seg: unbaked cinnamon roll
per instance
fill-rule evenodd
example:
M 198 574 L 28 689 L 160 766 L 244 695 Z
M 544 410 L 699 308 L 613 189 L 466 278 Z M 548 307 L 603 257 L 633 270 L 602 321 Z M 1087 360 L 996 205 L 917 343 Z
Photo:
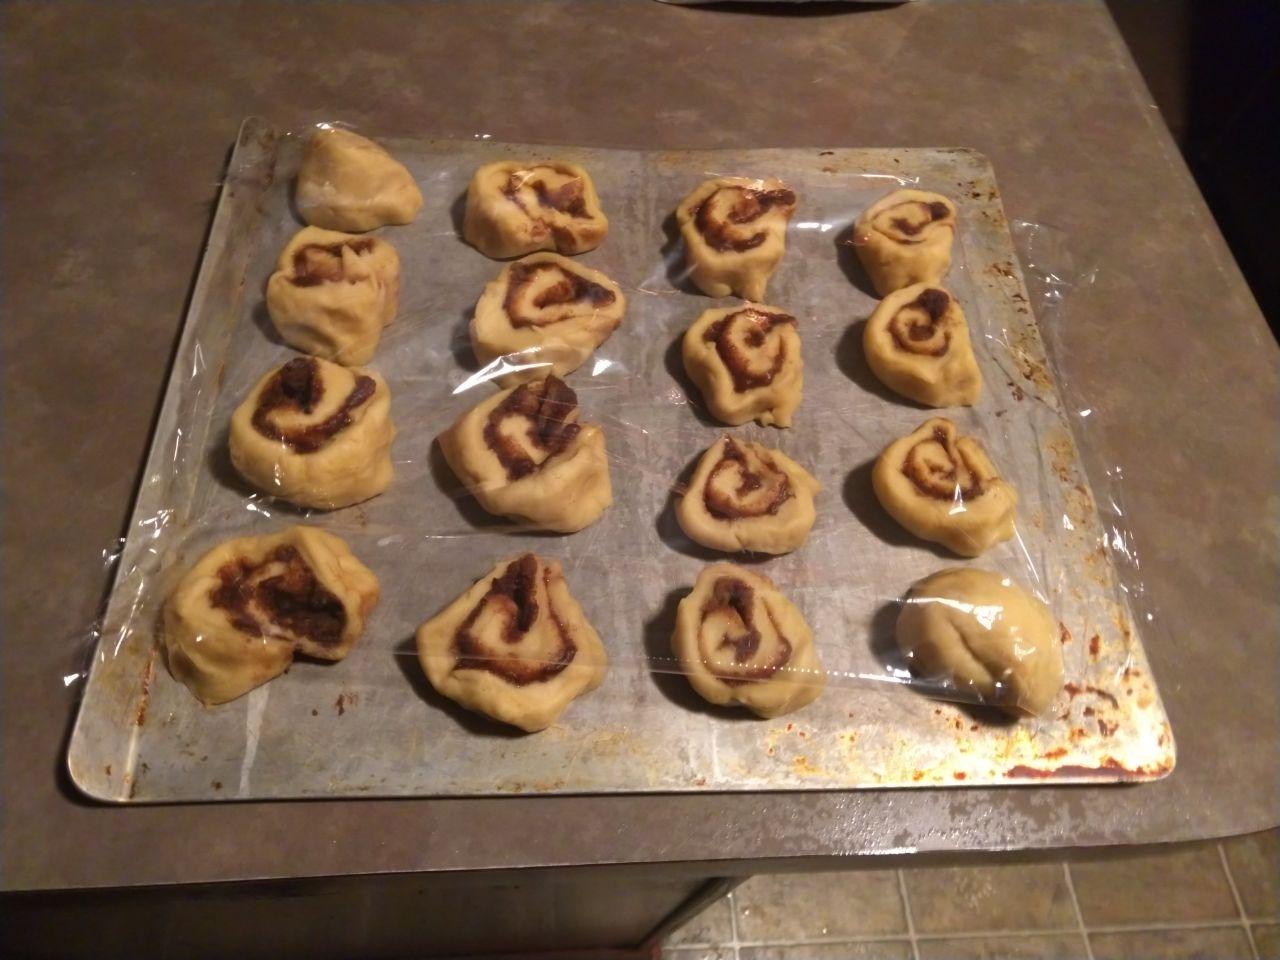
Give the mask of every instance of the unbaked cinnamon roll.
M 903 396 L 927 406 L 940 407 L 975 404 L 981 394 L 982 378 L 973 350 L 965 317 L 957 301 L 944 289 L 917 283 L 886 296 L 867 321 L 863 338 L 864 353 L 871 369 L 886 386 Z
M 369 139 L 340 128 L 321 128 L 310 138 L 297 177 L 295 200 L 299 213 L 308 224 L 330 230 L 366 232 L 385 225 L 410 223 L 422 207 L 422 195 L 412 175 L 383 148 Z
M 735 307 L 705 311 L 683 337 L 682 351 L 685 370 L 701 391 L 708 408 L 716 418 L 733 426 L 754 419 L 762 425 L 790 426 L 793 413 L 800 404 L 803 385 L 803 362 L 796 318 L 774 307 L 750 303 Z
M 559 160 L 536 165 L 506 161 L 484 165 L 477 170 L 468 188 L 463 227 L 463 239 L 491 258 L 506 259 L 548 249 L 565 255 L 577 255 L 596 248 L 605 238 L 609 226 L 590 176 L 581 166 Z
M 910 189 L 901 189 L 891 193 L 868 208 L 855 223 L 852 239 L 856 252 L 878 294 L 884 297 L 896 290 L 918 283 L 938 284 L 948 271 L 956 222 L 956 210 L 953 203 L 942 194 Z
M 768 282 L 784 253 L 786 228 L 797 203 L 796 195 L 779 180 L 728 177 L 708 180 L 693 191 L 677 207 L 676 216 L 684 243 L 686 261 L 692 279 L 701 291 L 712 297 L 735 295 L 747 300 L 763 300 Z

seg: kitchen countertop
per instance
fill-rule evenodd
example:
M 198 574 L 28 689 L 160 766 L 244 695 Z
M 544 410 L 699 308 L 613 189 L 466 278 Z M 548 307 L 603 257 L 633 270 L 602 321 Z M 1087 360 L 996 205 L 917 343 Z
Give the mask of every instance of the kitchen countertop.
M 1095 846 L 1201 838 L 1259 830 L 1280 822 L 1277 696 L 1277 375 L 1280 353 L 1101 2 L 921 2 L 893 8 L 814 4 L 780 17 L 749 8 L 681 8 L 643 1 L 323 4 L 5 4 L 3 41 L 4 357 L 4 514 L 0 882 L 10 890 L 578 864 L 718 861 L 707 872 L 738 873 L 779 858 Z M 102 558 L 124 527 L 228 150 L 245 115 L 292 127 L 338 118 L 380 136 L 471 137 L 628 147 L 839 146 L 967 146 L 992 159 L 1009 216 L 1061 228 L 1078 262 L 1098 264 L 1096 281 L 1072 294 L 1068 327 L 1055 333 L 1062 371 L 1094 409 L 1086 463 L 1092 477 L 1121 464 L 1125 505 L 1155 618 L 1144 636 L 1180 748 L 1171 778 L 1146 786 L 784 794 L 361 801 L 113 808 L 80 800 L 62 770 L 91 625 L 109 577 Z

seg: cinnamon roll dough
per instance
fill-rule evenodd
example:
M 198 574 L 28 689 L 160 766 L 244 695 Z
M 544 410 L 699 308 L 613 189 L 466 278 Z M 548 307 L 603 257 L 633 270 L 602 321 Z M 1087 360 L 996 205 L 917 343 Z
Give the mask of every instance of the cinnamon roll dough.
M 263 377 L 232 415 L 229 436 L 231 460 L 238 472 L 257 489 L 304 507 L 335 509 L 361 502 L 384 492 L 394 476 L 389 450 L 396 431 L 390 419 L 390 393 L 384 380 L 375 372 L 345 367 L 312 357 L 297 357 Z
M 1001 478 L 979 442 L 969 437 L 958 438 L 955 424 L 944 418 L 931 418 L 912 433 L 890 444 L 877 460 L 872 472 L 873 487 L 882 505 L 904 528 L 922 539 L 940 543 L 961 556 L 976 557 L 996 543 L 1012 538 L 1017 498 L 1013 487 Z
M 552 725 L 572 700 L 600 685 L 607 670 L 607 657 L 602 642 L 568 589 L 560 563 L 529 553 L 498 564 L 490 573 L 417 631 L 417 648 L 422 669 L 436 691 L 468 708 L 531 733 Z
M 672 642 L 674 654 L 694 690 L 709 702 L 720 705 L 741 704 L 762 717 L 771 718 L 792 712 L 817 699 L 827 679 L 812 642 L 811 632 L 801 613 L 768 578 L 727 562 L 705 567 L 698 577 L 691 593 L 679 603 Z
M 710 412 L 725 424 L 738 425 L 754 419 L 761 424 L 789 427 L 802 398 L 803 362 L 796 319 L 774 307 L 747 302 L 739 306 L 705 311 L 684 335 L 682 349 L 685 370 L 701 392 Z
M 412 175 L 383 148 L 369 139 L 340 128 L 322 128 L 317 130 L 308 143 L 297 177 L 295 200 L 299 213 L 308 224 L 326 229 L 361 233 L 386 225 L 410 223 L 422 207 L 422 195 Z
M 816 519 L 813 496 L 821 490 L 821 484 L 801 466 L 781 452 L 758 444 L 725 436 L 712 445 L 700 460 L 686 492 L 679 501 L 675 512 L 680 526 L 691 539 L 709 548 L 732 552 L 747 551 L 781 555 L 799 547 L 807 537 Z
M 1014 714 L 1040 715 L 1051 707 L 1063 685 L 1063 660 L 1058 634 L 1047 606 L 1001 574 L 970 568 L 949 568 L 914 583 L 896 622 L 896 641 L 921 677 L 947 678 L 961 689 Z
M 955 205 L 942 194 L 902 188 L 887 195 L 867 209 L 855 224 L 851 243 L 879 296 L 884 297 L 896 290 L 918 283 L 938 284 L 948 271 L 956 221 Z
M 286 671 L 296 655 L 331 661 L 343 660 L 362 634 L 367 618 L 379 599 L 379 582 L 338 537 L 313 527 L 293 526 L 275 534 L 231 539 L 210 550 L 183 576 L 169 596 L 163 611 L 163 638 L 169 669 L 201 701 L 209 706 L 233 700 Z
M 487 512 L 523 520 L 536 529 L 567 533 L 578 531 L 596 521 L 613 500 L 603 432 L 598 425 L 580 423 L 576 393 L 556 377 L 550 376 L 500 392 L 467 412 L 438 439 L 445 459 L 461 483 Z
M 924 405 L 935 407 L 974 405 L 981 395 L 982 377 L 971 344 L 967 323 L 958 302 L 945 290 L 925 284 L 915 284 L 885 296 L 866 323 L 863 339 L 864 353 L 870 368 L 880 381 L 899 394 Z
M 308 226 L 299 231 L 285 247 L 268 282 L 266 302 L 274 326 L 284 342 L 300 351 L 348 365 L 360 365 L 373 358 L 383 327 L 392 321 L 397 311 L 400 273 L 400 259 L 391 244 L 377 237 L 362 237 Z
M 797 196 L 779 180 L 727 177 L 704 181 L 677 206 L 676 217 L 684 243 L 686 262 L 692 280 L 701 291 L 712 297 L 735 295 L 747 300 L 763 300 L 768 281 L 784 254 L 787 223 L 795 211 Z
M 609 227 L 590 176 L 581 166 L 559 160 L 536 165 L 507 160 L 479 167 L 468 187 L 462 237 L 486 256 L 498 259 L 517 257 L 544 249 L 567 255 L 577 255 L 598 247 L 605 237 Z

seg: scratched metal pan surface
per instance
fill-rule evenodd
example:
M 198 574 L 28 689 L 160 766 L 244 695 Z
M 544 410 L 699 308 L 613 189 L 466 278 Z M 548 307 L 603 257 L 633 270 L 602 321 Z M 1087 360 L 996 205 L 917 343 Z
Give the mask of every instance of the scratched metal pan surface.
M 1038 333 L 990 168 L 982 156 L 957 149 L 639 152 L 475 142 L 389 141 L 422 185 L 426 205 L 413 225 L 384 230 L 404 264 L 401 309 L 372 363 L 391 387 L 397 478 L 387 493 L 357 508 L 306 515 L 246 489 L 233 475 L 225 449 L 228 416 L 259 376 L 289 356 L 265 317 L 263 290 L 279 250 L 299 225 L 289 203 L 300 140 L 250 119 L 237 142 L 190 308 L 69 751 L 72 778 L 89 796 L 122 803 L 281 798 L 836 789 L 1148 780 L 1172 770 L 1175 745 L 1132 617 L 1125 603 Z M 681 197 L 708 175 L 741 174 L 781 176 L 801 198 L 767 301 L 799 317 L 805 364 L 805 398 L 791 430 L 742 426 L 732 433 L 779 446 L 823 483 L 817 525 L 801 550 L 759 565 L 804 612 L 832 680 L 819 700 L 792 715 L 771 721 L 706 706 L 672 668 L 669 643 L 676 603 L 712 556 L 684 538 L 673 518 L 670 495 L 689 464 L 726 429 L 711 422 L 679 370 L 678 337 L 713 301 L 683 288 L 669 216 Z M 459 240 L 460 199 L 477 164 L 506 157 L 574 160 L 591 170 L 612 225 L 608 240 L 581 260 L 622 283 L 630 303 L 622 326 L 570 380 L 586 417 L 605 426 L 616 502 L 596 525 L 570 537 L 523 534 L 458 496 L 432 438 L 494 388 L 475 379 L 465 328 L 479 291 L 500 267 Z M 986 387 L 976 408 L 948 412 L 966 434 L 978 435 L 1019 491 L 1018 536 L 977 561 L 961 561 L 910 538 L 882 513 L 869 486 L 869 465 L 882 448 L 930 415 L 879 388 L 861 359 L 860 324 L 875 304 L 842 242 L 859 211 L 899 182 L 941 191 L 956 200 L 961 220 L 948 285 L 966 310 Z M 287 674 L 230 704 L 205 709 L 168 672 L 158 647 L 157 614 L 176 577 L 207 548 L 231 536 L 272 531 L 301 519 L 340 534 L 382 581 L 382 600 L 350 657 L 336 665 L 298 661 Z M 563 561 L 569 585 L 606 644 L 611 666 L 605 682 L 540 734 L 518 735 L 441 699 L 426 683 L 414 653 L 413 630 L 504 558 L 528 549 Z M 914 579 L 965 562 L 1008 572 L 1046 597 L 1060 626 L 1069 685 L 1048 717 L 1008 724 L 965 705 L 938 701 L 906 682 L 890 636 L 899 600 Z

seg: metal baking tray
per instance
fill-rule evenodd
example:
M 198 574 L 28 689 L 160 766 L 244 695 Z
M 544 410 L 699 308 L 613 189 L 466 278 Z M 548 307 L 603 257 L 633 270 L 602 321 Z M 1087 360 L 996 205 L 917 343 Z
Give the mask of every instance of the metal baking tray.
M 386 141 L 419 180 L 427 202 L 417 222 L 385 231 L 404 263 L 401 308 L 373 362 L 392 390 L 397 480 L 386 494 L 356 508 L 308 516 L 244 489 L 229 466 L 224 438 L 229 415 L 258 377 L 290 353 L 272 334 L 262 293 L 278 252 L 298 225 L 289 203 L 301 142 L 251 118 L 238 137 L 190 306 L 69 750 L 71 778 L 87 795 L 107 801 L 143 802 L 322 797 L 839 789 L 1149 780 L 1173 768 L 1174 742 L 1113 565 L 1032 314 L 990 165 L 981 155 L 958 148 L 643 152 L 475 142 Z M 700 452 L 725 430 L 703 415 L 680 370 L 678 337 L 711 300 L 684 289 L 670 213 L 684 194 L 706 176 L 733 173 L 781 176 L 801 199 L 768 300 L 801 318 L 806 395 L 792 430 L 738 427 L 734 434 L 768 441 L 808 466 L 824 484 L 817 525 L 804 547 L 761 567 L 806 614 L 833 680 L 817 703 L 773 722 L 707 706 L 670 667 L 669 637 L 677 601 L 712 555 L 686 540 L 673 519 L 670 494 Z M 901 181 L 944 192 L 958 203 L 961 223 L 948 285 L 967 311 L 986 387 L 979 406 L 947 414 L 982 440 L 1020 492 L 1019 536 L 977 561 L 1030 582 L 1048 596 L 1061 627 L 1069 684 L 1053 717 L 1001 723 L 979 709 L 934 700 L 904 684 L 890 634 L 897 601 L 914 579 L 960 561 L 907 536 L 879 509 L 869 486 L 869 467 L 881 448 L 929 415 L 879 388 L 861 358 L 860 325 L 874 304 L 843 240 L 860 209 Z M 571 380 L 587 418 L 605 425 L 616 501 L 599 523 L 569 538 L 522 534 L 459 496 L 432 438 L 493 388 L 460 389 L 476 371 L 465 333 L 471 307 L 499 266 L 460 241 L 461 196 L 476 165 L 501 157 L 572 159 L 591 170 L 612 225 L 606 243 L 581 259 L 622 283 L 631 302 L 623 326 Z M 226 537 L 274 529 L 302 518 L 341 535 L 382 580 L 382 599 L 360 644 L 340 665 L 298 662 L 288 674 L 227 705 L 205 709 L 167 673 L 157 642 L 158 612 L 176 576 L 207 548 Z M 607 645 L 612 667 L 602 687 L 571 705 L 556 726 L 522 736 L 453 705 L 428 687 L 414 655 L 413 631 L 502 558 L 527 549 L 562 559 L 570 586 Z

